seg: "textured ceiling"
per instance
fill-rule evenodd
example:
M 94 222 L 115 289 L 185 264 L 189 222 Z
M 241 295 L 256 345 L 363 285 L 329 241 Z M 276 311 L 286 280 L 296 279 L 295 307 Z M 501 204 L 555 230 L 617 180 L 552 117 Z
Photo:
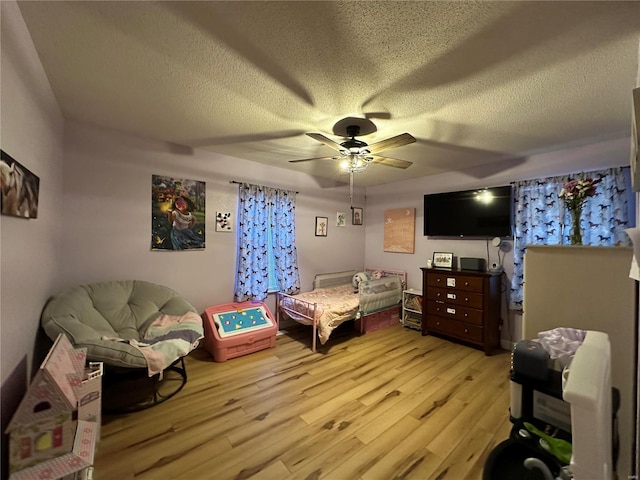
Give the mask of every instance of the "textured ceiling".
M 303 134 L 315 131 L 342 142 L 333 132 L 334 123 L 347 116 L 370 118 L 378 130 L 359 139 L 371 143 L 408 131 L 418 142 L 387 151 L 382 154 L 415 163 L 405 170 L 374 164 L 357 178 L 360 185 L 375 185 L 452 170 L 474 172 L 478 166 L 520 159 L 527 154 L 630 135 L 631 91 L 636 85 L 640 36 L 640 2 L 253 2 L 172 2 L 31 1 L 18 3 L 64 117 L 146 137 L 309 173 L 325 184 L 344 180 L 331 160 L 290 164 L 289 160 L 333 155 L 332 149 Z

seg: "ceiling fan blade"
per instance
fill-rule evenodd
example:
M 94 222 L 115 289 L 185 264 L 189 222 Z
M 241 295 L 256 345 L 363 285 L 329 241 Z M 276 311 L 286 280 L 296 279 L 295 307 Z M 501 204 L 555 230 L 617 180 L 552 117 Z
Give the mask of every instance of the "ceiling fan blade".
M 408 161 L 375 155 L 371 161 L 373 163 L 378 163 L 387 166 L 404 169 L 409 167 L 414 163 Z
M 390 149 L 395 148 L 409 144 L 415 142 L 416 140 L 413 136 L 408 133 L 404 133 L 399 135 L 374 143 L 368 146 L 367 149 L 370 153 L 375 154 Z
M 341 151 L 343 148 L 341 145 L 325 136 L 319 133 L 306 133 L 306 135 L 324 144 L 337 151 Z
M 304 159 L 290 160 L 289 163 L 295 163 L 311 161 L 320 160 L 331 160 L 335 159 L 335 155 L 334 157 L 324 157 L 310 158 Z

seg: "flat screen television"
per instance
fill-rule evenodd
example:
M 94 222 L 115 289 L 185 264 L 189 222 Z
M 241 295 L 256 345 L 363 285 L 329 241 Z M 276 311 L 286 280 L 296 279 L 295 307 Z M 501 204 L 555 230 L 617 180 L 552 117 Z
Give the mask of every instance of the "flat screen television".
M 513 220 L 513 194 L 511 185 L 489 188 L 424 195 L 424 235 L 436 237 L 511 237 Z

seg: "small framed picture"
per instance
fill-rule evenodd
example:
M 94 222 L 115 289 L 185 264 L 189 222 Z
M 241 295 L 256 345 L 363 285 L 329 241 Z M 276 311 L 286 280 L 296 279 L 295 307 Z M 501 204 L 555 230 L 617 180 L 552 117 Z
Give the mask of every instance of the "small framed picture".
M 345 227 L 346 225 L 346 214 L 343 212 L 337 212 L 336 217 L 336 226 L 341 227 Z
M 452 268 L 453 264 L 453 253 L 445 252 L 434 252 L 433 257 L 432 266 L 435 268 Z
M 328 217 L 316 217 L 315 224 L 315 236 L 327 236 L 328 222 Z
M 216 226 L 215 230 L 219 232 L 232 232 L 232 216 L 231 212 L 216 212 Z
M 363 223 L 363 208 L 357 207 L 353 207 L 352 210 L 352 225 L 362 225 Z

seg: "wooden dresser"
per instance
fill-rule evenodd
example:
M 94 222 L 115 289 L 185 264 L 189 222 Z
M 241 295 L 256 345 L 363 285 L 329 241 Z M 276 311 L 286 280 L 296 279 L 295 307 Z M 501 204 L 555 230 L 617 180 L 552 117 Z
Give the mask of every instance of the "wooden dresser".
M 482 348 L 487 356 L 500 346 L 500 294 L 501 274 L 464 270 L 428 268 L 420 268 L 423 272 L 423 300 L 422 336 L 431 333 L 441 335 Z

